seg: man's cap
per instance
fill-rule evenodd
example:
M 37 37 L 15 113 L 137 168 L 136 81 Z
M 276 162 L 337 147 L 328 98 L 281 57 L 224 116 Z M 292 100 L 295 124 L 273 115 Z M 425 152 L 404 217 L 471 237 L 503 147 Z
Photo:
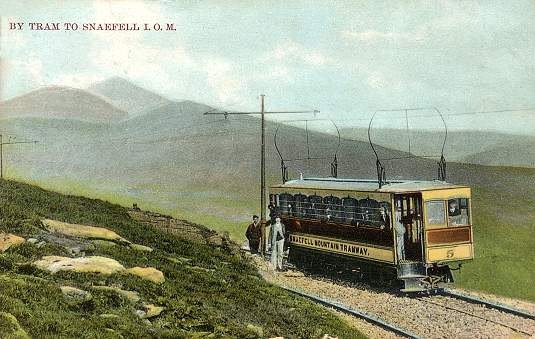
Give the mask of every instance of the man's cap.
M 253 215 L 253 219 L 256 218 L 260 218 L 256 215 Z

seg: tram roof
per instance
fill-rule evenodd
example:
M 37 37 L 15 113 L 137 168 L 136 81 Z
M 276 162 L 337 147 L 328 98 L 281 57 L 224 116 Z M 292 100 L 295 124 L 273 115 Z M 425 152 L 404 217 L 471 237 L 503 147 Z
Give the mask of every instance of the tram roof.
M 380 189 L 377 180 L 361 179 L 320 178 L 304 178 L 285 182 L 287 183 L 271 186 L 275 188 L 313 189 L 318 189 L 348 191 L 356 191 L 379 192 L 389 193 L 410 192 L 461 188 L 467 188 L 467 186 L 457 185 L 438 180 L 430 181 L 406 180 L 394 180 L 386 181 Z

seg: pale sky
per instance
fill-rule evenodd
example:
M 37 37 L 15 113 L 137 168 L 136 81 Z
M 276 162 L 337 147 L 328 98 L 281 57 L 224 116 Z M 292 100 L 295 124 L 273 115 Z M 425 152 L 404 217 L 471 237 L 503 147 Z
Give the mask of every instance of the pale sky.
M 322 118 L 333 118 L 342 125 L 358 124 L 350 120 L 368 119 L 374 110 L 407 107 L 437 107 L 445 114 L 472 111 L 535 107 L 535 2 L 529 1 L 202 1 L 20 1 L 11 3 L 0 1 L 1 24 L 0 49 L 2 60 L 1 99 L 8 99 L 42 86 L 63 85 L 81 88 L 112 76 L 121 76 L 171 99 L 187 99 L 236 110 L 258 110 L 258 94 L 265 93 L 267 109 L 320 109 Z M 509 132 L 535 134 L 535 110 L 520 112 L 451 117 L 446 119 L 450 128 L 491 129 Z M 30 31 L 28 22 L 125 23 L 175 23 L 177 31 L 145 32 Z M 9 30 L 9 22 L 25 22 L 23 31 Z

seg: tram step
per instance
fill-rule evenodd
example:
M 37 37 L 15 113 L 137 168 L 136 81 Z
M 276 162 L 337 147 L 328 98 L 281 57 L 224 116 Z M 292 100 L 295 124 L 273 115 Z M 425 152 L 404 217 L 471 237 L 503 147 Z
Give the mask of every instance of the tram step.
M 428 291 L 428 289 L 421 287 L 411 286 L 411 287 L 400 289 L 401 292 L 408 293 L 419 292 L 423 292 Z
M 428 277 L 426 275 L 414 274 L 408 274 L 404 275 L 398 275 L 398 279 L 417 279 L 424 278 Z

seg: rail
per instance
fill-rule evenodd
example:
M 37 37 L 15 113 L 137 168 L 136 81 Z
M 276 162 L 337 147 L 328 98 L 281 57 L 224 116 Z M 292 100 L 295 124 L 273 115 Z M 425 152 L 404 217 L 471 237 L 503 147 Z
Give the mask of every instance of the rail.
M 535 320 L 535 314 L 524 310 L 521 310 L 517 308 L 497 302 L 488 301 L 480 298 L 456 291 L 447 288 L 443 288 L 441 292 L 445 295 L 450 296 L 470 302 L 487 306 L 504 312 L 513 314 L 529 319 Z
M 284 289 L 290 292 L 295 294 L 306 298 L 315 302 L 326 306 L 331 307 L 342 312 L 361 318 L 369 322 L 379 326 L 385 329 L 408 338 L 422 338 L 397 326 L 389 323 L 383 320 L 376 317 L 360 311 L 353 309 L 349 307 L 317 296 L 311 295 L 291 288 L 280 286 Z

